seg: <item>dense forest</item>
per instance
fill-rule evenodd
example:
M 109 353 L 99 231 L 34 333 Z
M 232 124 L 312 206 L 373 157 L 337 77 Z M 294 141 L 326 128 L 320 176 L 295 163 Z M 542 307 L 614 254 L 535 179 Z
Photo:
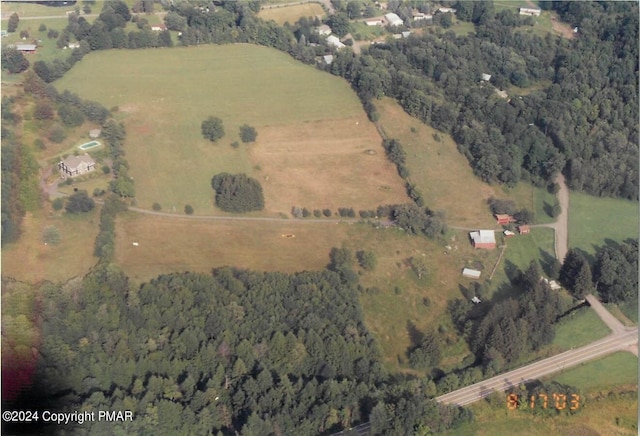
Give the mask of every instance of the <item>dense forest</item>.
M 367 420 L 372 412 L 380 433 L 405 435 L 421 427 L 444 429 L 471 418 L 469 411 L 436 404 L 430 397 L 436 393 L 432 382 L 392 380 L 384 371 L 374 339 L 365 328 L 354 285 L 339 250 L 334 250 L 331 265 L 337 271 L 305 272 L 296 274 L 264 273 L 226 268 L 216 270 L 210 275 L 188 273 L 165 275 L 135 288 L 115 266 L 103 263 L 86 277 L 60 285 L 46 284 L 41 287 L 40 309 L 42 336 L 36 378 L 31 390 L 8 407 L 33 406 L 59 410 L 133 410 L 136 416 L 132 423 L 85 423 L 81 426 L 68 425 L 65 431 L 83 434 L 150 434 L 161 430 L 167 434 L 240 434 L 251 435 L 319 434 L 333 432 Z

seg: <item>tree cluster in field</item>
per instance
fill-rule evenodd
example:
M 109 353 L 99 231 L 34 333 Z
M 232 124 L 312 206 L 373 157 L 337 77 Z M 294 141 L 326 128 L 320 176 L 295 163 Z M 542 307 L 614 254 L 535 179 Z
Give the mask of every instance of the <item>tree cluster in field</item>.
M 477 174 L 485 181 L 514 184 L 521 180 L 530 180 L 541 185 L 559 171 L 564 171 L 572 188 L 594 194 L 638 198 L 638 90 L 635 78 L 638 62 L 637 4 L 614 5 L 594 3 L 574 5 L 569 2 L 555 2 L 552 6 L 580 29 L 580 37 L 570 41 L 551 36 L 542 38 L 514 28 L 493 17 L 480 19 L 474 35 L 457 36 L 452 32 L 441 34 L 430 32 L 369 47 L 359 57 L 348 51 L 338 52 L 328 69 L 333 73 L 345 77 L 354 87 L 364 102 L 386 95 L 396 98 L 407 112 L 440 130 L 451 133 Z M 525 87 L 545 81 L 552 82 L 546 88 L 506 100 L 497 97 L 494 88 Z M 493 75 L 490 84 L 479 80 L 483 72 Z M 620 172 L 614 168 L 629 168 Z
M 28 69 L 30 65 L 29 61 L 26 58 L 23 53 L 14 48 L 3 46 L 0 61 L 2 68 L 12 74 L 16 74 L 24 71 Z
M 216 206 L 224 211 L 237 213 L 241 213 L 260 210 L 264 209 L 264 198 L 262 188 L 258 181 L 243 174 L 237 174 L 221 173 L 214 176 L 211 183 L 212 187 L 216 193 L 215 198 Z
M 42 338 L 39 346 L 40 356 L 31 392 L 26 388 L 12 406 L 48 409 L 55 403 L 56 410 L 67 411 L 83 409 L 132 410 L 137 418 L 131 422 L 84 422 L 81 429 L 92 434 L 158 432 L 177 434 L 328 434 L 371 420 L 377 434 L 408 434 L 417 427 L 444 430 L 471 419 L 470 413 L 459 408 L 439 405 L 432 398 L 435 392 L 433 383 L 420 380 L 394 380 L 385 373 L 374 339 L 365 327 L 354 287 L 342 279 L 351 256 L 336 252 L 331 263 L 339 272 L 268 273 L 222 268 L 209 275 L 192 273 L 164 275 L 140 286 L 134 285 L 113 264 L 101 263 L 87 277 L 60 285 L 45 283 L 39 290 L 48 302 L 41 308 Z M 46 434 L 52 428 L 41 422 L 38 430 Z M 81 428 L 70 423 L 68 432 Z
M 69 196 L 66 202 L 65 209 L 67 213 L 77 214 L 84 213 L 88 212 L 94 209 L 95 205 L 95 201 L 89 196 L 86 190 L 80 190 Z
M 444 234 L 448 230 L 444 213 L 439 211 L 433 211 L 428 208 L 422 208 L 413 203 L 407 203 L 398 205 L 382 206 L 378 208 L 377 213 L 378 217 L 386 217 L 394 221 L 397 226 L 414 235 L 422 234 L 432 239 Z
M 581 299 L 588 294 L 596 291 L 604 302 L 616 303 L 630 301 L 638 298 L 638 240 L 628 240 L 620 244 L 608 244 L 598 249 L 595 258 L 595 262 L 592 269 L 589 261 L 581 251 L 576 249 L 570 249 L 567 254 L 560 270 L 559 278 L 562 285 L 572 293 L 575 298 Z

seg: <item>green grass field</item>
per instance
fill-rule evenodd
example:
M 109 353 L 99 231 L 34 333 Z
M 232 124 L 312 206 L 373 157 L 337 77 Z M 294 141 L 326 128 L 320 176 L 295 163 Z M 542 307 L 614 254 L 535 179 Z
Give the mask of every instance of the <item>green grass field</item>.
M 357 208 L 373 207 L 403 196 L 402 182 L 384 155 L 375 127 L 368 122 L 357 97 L 344 80 L 303 64 L 276 50 L 252 45 L 215 46 L 92 53 L 54 85 L 60 90 L 69 89 L 86 98 L 98 101 L 107 107 L 117 106 L 127 128 L 125 148 L 135 182 L 138 206 L 150 208 L 154 202 L 159 202 L 165 210 L 180 209 L 190 203 L 199 214 L 215 213 L 212 203 L 211 177 L 218 172 L 244 172 L 261 180 L 265 193 L 267 214 L 289 213 L 293 205 L 315 208 L 351 206 Z M 200 130 L 200 123 L 211 114 L 223 120 L 226 136 L 215 143 L 204 140 Z M 229 144 L 239 140 L 238 127 L 246 123 L 254 126 L 258 133 L 257 143 L 233 149 Z M 364 154 L 366 149 L 380 150 L 371 157 Z
M 597 315 L 593 309 L 586 307 L 573 312 L 562 319 L 556 327 L 556 334 L 551 347 L 558 347 L 558 351 L 564 351 L 573 348 L 581 347 L 606 336 L 611 332 L 601 319 Z
M 596 252 L 597 247 L 605 245 L 607 241 L 621 242 L 629 238 L 638 239 L 639 219 L 638 203 L 622 199 L 600 198 L 572 191 L 570 195 L 569 222 L 569 248 L 578 248 L 592 255 Z
M 637 386 L 638 378 L 638 358 L 629 352 L 618 352 L 603 358 L 587 363 L 566 371 L 559 375 L 552 377 L 555 381 L 577 387 L 586 392 L 605 391 L 610 390 L 625 385 Z

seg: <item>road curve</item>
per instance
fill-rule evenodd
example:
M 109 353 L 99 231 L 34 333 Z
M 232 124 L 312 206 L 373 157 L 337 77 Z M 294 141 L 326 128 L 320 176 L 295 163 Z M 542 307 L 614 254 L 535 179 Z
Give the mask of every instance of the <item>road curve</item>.
M 580 348 L 568 351 L 500 375 L 435 398 L 439 402 L 462 406 L 472 403 L 488 396 L 495 391 L 503 392 L 514 386 L 532 381 L 553 373 L 563 371 L 563 370 L 614 352 L 627 349 L 631 345 L 638 343 L 638 331 L 636 327 L 626 328 L 622 333 L 614 333 L 602 339 Z

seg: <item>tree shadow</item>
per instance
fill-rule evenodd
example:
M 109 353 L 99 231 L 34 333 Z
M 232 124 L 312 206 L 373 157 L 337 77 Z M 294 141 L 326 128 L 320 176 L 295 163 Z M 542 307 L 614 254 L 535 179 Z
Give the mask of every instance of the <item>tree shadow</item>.
M 514 263 L 507 259 L 505 259 L 504 262 L 504 270 L 507 277 L 512 284 L 514 284 L 518 282 L 520 274 L 520 270 Z
M 458 287 L 463 297 L 467 300 L 471 300 L 475 294 L 473 290 L 462 285 L 458 285 Z
M 416 348 L 422 343 L 424 339 L 424 335 L 415 325 L 411 320 L 407 320 L 407 329 L 409 336 L 411 344 L 408 350 L 408 352 Z
M 543 204 L 543 210 L 548 217 L 553 217 L 553 205 L 552 205 L 545 201 Z
M 543 271 L 548 277 L 552 277 L 554 272 L 553 270 L 556 260 L 555 256 L 552 255 L 546 251 L 540 248 L 539 251 L 539 261 Z

